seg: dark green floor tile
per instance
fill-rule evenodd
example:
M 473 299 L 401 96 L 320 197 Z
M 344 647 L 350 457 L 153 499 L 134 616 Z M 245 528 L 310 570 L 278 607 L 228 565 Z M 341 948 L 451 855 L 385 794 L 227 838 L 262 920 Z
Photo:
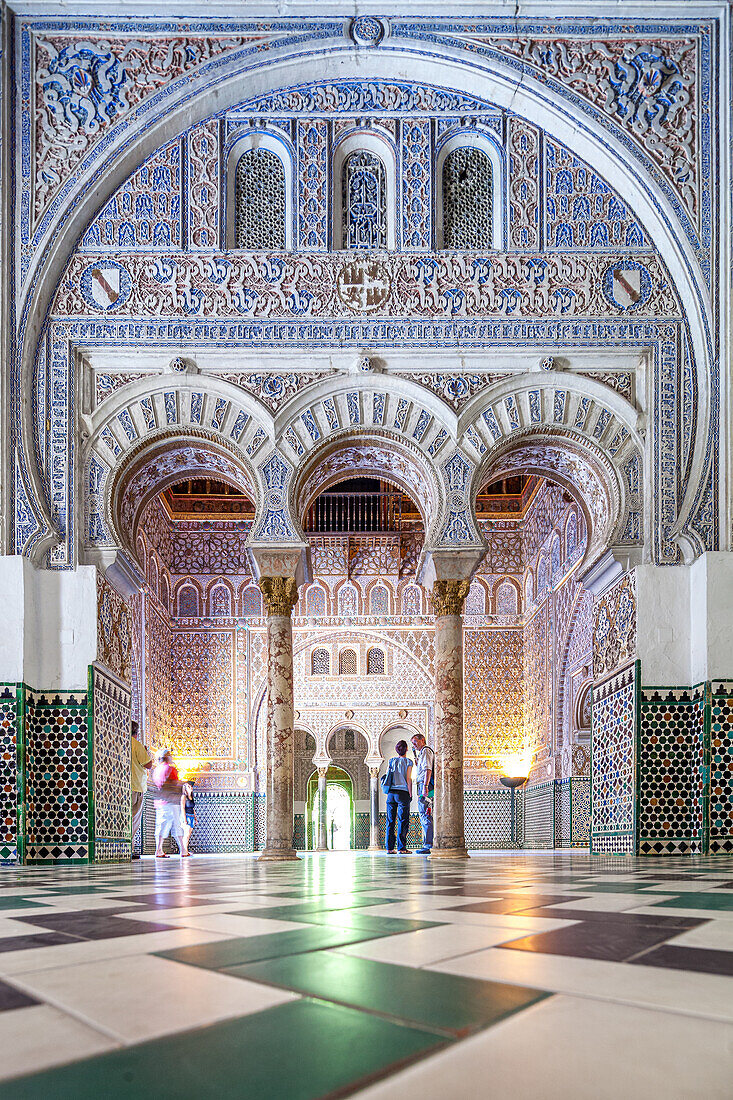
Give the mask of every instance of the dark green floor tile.
M 664 901 L 658 902 L 654 906 L 660 908 L 667 907 L 685 909 L 697 909 L 727 911 L 733 910 L 733 894 L 713 893 L 712 891 L 707 893 L 686 892 Z M 649 904 L 654 904 L 654 895 L 649 895 Z
M 322 952 L 314 952 L 237 967 L 237 976 L 250 980 L 262 982 L 331 1001 L 379 1013 L 397 1020 L 435 1029 L 453 1037 L 461 1037 L 495 1022 L 548 996 L 546 992 L 499 983 L 479 980 Z
M 0 1100 L 37 1100 L 42 1097 L 57 1100 L 128 1100 L 132 1097 L 141 1099 L 178 1100 L 183 1096 L 215 1097 L 219 1100 L 239 1100 L 247 1096 L 262 1100 L 313 1100 L 341 1090 L 351 1090 L 441 1047 L 445 1041 L 434 1034 L 397 1025 L 359 1011 L 303 1000 L 191 1032 L 150 1042 L 0 1084 Z
M 274 906 L 262 906 L 255 908 L 237 910 L 236 915 L 240 916 L 261 917 L 267 919 L 289 920 L 298 921 L 334 912 L 349 912 L 354 909 L 380 905 L 395 904 L 405 900 L 401 898 L 375 898 L 368 901 L 356 901 L 352 904 L 348 904 L 342 901 L 333 903 L 326 899 L 322 901 L 311 901 L 301 904 Z
M 337 927 L 315 925 L 308 928 L 227 940 L 158 952 L 158 956 L 209 969 L 226 969 L 240 964 L 317 950 L 338 947 L 379 938 L 380 932 L 367 930 L 341 929 Z
M 29 900 L 21 896 L 7 896 L 0 898 L 0 910 L 15 909 L 23 909 L 43 907 L 50 903 L 43 901 Z

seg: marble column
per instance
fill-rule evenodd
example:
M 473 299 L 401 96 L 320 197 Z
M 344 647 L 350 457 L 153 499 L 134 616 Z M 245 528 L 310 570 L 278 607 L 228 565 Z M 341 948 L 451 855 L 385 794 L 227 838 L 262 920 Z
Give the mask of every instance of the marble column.
M 432 857 L 467 858 L 464 833 L 463 741 L 463 649 L 462 610 L 469 587 L 468 580 L 435 580 L 432 591 L 432 605 L 435 616 L 435 795 L 434 803 L 435 829 Z
M 370 838 L 369 851 L 378 851 L 381 849 L 379 836 L 379 783 L 378 779 L 379 771 L 378 767 L 370 767 Z
M 319 810 L 317 828 L 317 851 L 328 851 L 327 834 L 327 800 L 326 785 L 327 767 L 318 767 L 318 780 Z
M 265 861 L 284 861 L 298 858 L 293 846 L 293 774 L 294 752 L 293 662 L 291 613 L 298 597 L 298 587 L 294 577 L 263 576 L 258 582 L 267 608 L 267 767 L 266 796 L 266 845 L 258 859 Z

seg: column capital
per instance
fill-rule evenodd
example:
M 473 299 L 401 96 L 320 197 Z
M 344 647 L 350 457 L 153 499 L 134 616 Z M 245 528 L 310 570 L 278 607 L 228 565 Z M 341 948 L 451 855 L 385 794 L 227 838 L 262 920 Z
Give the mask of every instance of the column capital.
M 298 586 L 295 576 L 263 576 L 258 579 L 258 584 L 263 594 L 269 616 L 290 616 L 298 598 Z
M 327 775 L 328 767 L 319 766 L 317 770 L 318 770 L 318 774 L 319 778 L 325 778 Z
M 376 779 L 379 774 L 379 767 L 370 767 L 369 770 L 371 778 Z
M 431 594 L 431 600 L 433 611 L 436 616 L 451 615 L 458 615 L 462 614 L 464 603 L 470 587 L 470 582 L 466 580 L 459 580 L 451 579 L 447 580 L 435 579 Z

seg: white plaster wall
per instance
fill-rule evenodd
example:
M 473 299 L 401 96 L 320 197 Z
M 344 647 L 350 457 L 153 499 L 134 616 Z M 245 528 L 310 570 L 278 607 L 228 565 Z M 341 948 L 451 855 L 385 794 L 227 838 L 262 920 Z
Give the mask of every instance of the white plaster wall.
M 641 662 L 642 684 L 652 686 L 686 686 L 690 685 L 690 570 L 686 567 L 659 567 L 643 565 L 636 568 L 637 599 L 637 652 Z
M 733 554 L 726 552 L 708 552 L 700 557 L 689 567 L 690 579 L 690 627 L 692 684 L 707 679 L 730 679 L 733 674 Z
M 0 593 L 6 613 L 0 637 L 0 681 L 21 682 L 40 690 L 86 690 L 88 667 L 97 657 L 97 617 L 96 570 L 94 566 L 84 566 L 72 571 L 57 572 L 35 568 L 27 558 L 0 556 Z

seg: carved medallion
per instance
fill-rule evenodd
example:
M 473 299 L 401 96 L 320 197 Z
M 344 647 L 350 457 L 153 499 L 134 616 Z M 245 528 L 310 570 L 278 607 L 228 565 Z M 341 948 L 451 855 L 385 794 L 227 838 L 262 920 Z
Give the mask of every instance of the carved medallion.
M 358 259 L 345 264 L 338 274 L 336 283 L 338 296 L 347 307 L 356 312 L 369 312 L 384 306 L 390 296 L 391 282 L 387 266 L 376 260 Z

